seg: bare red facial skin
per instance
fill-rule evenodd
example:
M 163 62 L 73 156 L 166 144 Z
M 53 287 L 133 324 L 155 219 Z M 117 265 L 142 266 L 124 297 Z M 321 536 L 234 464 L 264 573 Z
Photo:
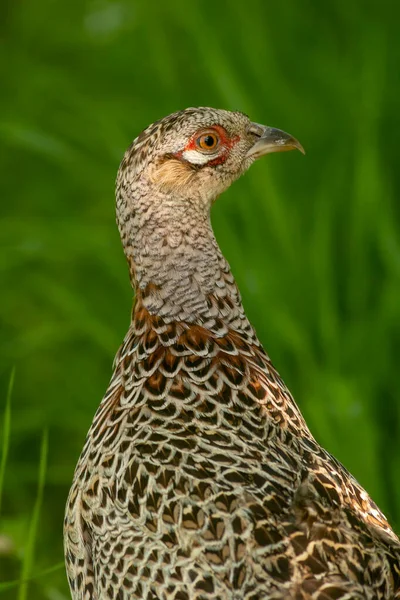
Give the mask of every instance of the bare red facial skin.
M 219 145 L 219 150 L 220 154 L 214 159 L 208 162 L 203 166 L 212 166 L 222 164 L 226 161 L 228 155 L 228 151 L 240 140 L 240 136 L 229 137 L 225 129 L 219 125 L 213 125 L 206 129 L 209 130 L 214 130 L 218 134 L 220 142 Z M 203 129 L 195 133 L 183 150 L 174 155 L 177 159 L 182 159 L 183 152 L 191 150 L 197 150 L 197 140 L 204 131 Z

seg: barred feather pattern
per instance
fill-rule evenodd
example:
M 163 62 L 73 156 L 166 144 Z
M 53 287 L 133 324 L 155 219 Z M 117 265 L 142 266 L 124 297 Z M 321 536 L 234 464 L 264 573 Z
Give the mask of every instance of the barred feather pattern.
M 248 324 L 240 331 L 216 317 L 210 329 L 187 323 L 164 323 L 161 318 L 149 315 L 139 295 L 134 312 L 132 325 L 116 358 L 114 375 L 89 432 L 68 502 L 66 526 L 66 553 L 73 599 L 210 599 L 313 598 L 317 599 L 394 598 L 400 584 L 400 546 L 384 516 L 344 467 L 315 442 L 292 398 Z M 210 313 L 229 315 L 233 311 L 228 301 L 210 297 Z M 238 319 L 235 313 L 231 321 L 237 326 Z
M 245 157 L 248 121 L 244 115 L 211 109 L 188 109 L 150 127 L 134 142 L 122 162 L 117 188 L 118 221 L 136 295 L 131 325 L 115 360 L 113 376 L 91 426 L 77 466 L 67 504 L 64 531 L 66 565 L 73 600 L 391 600 L 400 598 L 400 543 L 383 514 L 347 470 L 315 441 L 292 397 L 262 347 L 245 314 L 233 276 L 213 237 L 208 214 L 210 202 L 230 183 L 225 165 L 191 171 L 193 182 L 188 198 L 182 196 L 191 167 L 174 159 L 171 177 L 165 175 L 169 159 L 161 155 L 163 189 L 156 187 L 159 151 L 171 151 L 164 136 L 169 135 L 176 151 L 181 146 L 172 134 L 193 135 L 193 127 L 216 122 L 244 143 L 228 169 L 232 181 L 243 171 L 243 161 L 234 173 L 234 161 Z M 182 177 L 174 198 L 165 189 L 181 171 Z M 203 197 L 208 183 L 214 186 L 208 206 Z M 196 199 L 194 189 L 201 189 L 203 194 Z

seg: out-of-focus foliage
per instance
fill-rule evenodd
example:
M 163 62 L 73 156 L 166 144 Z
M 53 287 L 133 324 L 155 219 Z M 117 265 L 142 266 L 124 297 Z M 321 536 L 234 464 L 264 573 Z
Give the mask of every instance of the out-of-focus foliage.
M 93 415 L 110 378 L 112 359 L 128 326 L 132 297 L 127 270 L 114 220 L 114 179 L 123 151 L 142 128 L 168 113 L 194 104 L 246 111 L 253 120 L 285 129 L 300 139 L 307 151 L 306 158 L 297 153 L 271 156 L 261 161 L 218 202 L 212 212 L 216 233 L 240 286 L 247 311 L 271 357 L 294 394 L 317 439 L 352 471 L 396 525 L 400 527 L 400 388 L 398 372 L 400 345 L 400 291 L 399 166 L 399 68 L 398 8 L 392 1 L 334 0 L 330 2 L 249 0 L 244 2 L 70 0 L 66 2 L 2 0 L 0 11 L 0 143 L 1 397 L 0 412 L 3 416 L 11 367 L 16 366 L 7 461 L 4 478 L 0 527 L 0 581 L 36 576 L 62 560 L 62 524 L 64 505 L 76 462 Z M 27 587 L 0 590 L 4 598 L 63 600 L 69 596 L 62 568 L 32 579 Z M 48 438 L 47 461 L 43 448 Z

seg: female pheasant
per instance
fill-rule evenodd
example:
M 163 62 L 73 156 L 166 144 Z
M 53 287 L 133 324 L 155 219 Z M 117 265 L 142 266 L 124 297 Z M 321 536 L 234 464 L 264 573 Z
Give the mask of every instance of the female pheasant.
M 212 202 L 259 157 L 267 153 L 302 148 L 298 141 L 284 132 L 251 122 L 244 114 L 208 108 L 189 108 L 154 123 L 136 138 L 124 156 L 117 178 L 117 219 L 136 297 L 130 328 L 115 359 L 113 377 L 93 421 L 75 473 L 65 516 L 65 555 L 73 600 L 143 600 L 400 599 L 400 543 L 383 514 L 345 468 L 315 441 L 291 395 L 269 360 L 244 312 L 237 286 L 213 235 L 209 216 Z

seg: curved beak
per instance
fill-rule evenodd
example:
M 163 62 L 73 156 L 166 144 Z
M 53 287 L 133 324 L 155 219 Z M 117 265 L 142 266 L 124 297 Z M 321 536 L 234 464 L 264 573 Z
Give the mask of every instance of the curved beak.
M 249 132 L 257 136 L 257 138 L 253 146 L 247 152 L 246 157 L 258 158 L 268 153 L 288 151 L 298 149 L 303 154 L 305 154 L 304 149 L 298 140 L 289 134 L 279 129 L 274 128 L 252 123 Z

